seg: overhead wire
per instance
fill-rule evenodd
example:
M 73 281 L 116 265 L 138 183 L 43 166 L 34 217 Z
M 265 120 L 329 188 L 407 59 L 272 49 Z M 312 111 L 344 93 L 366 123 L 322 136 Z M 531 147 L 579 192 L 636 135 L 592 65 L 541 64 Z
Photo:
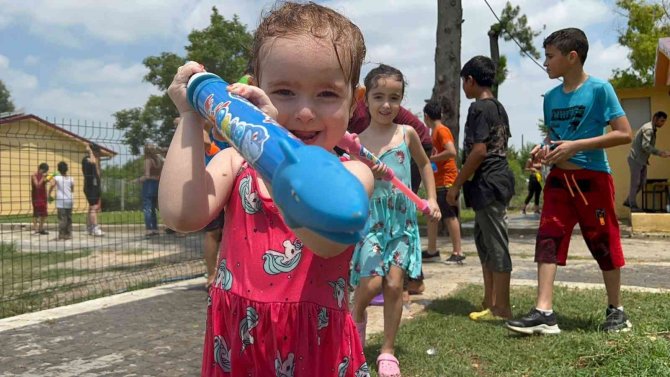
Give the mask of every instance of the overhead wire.
M 523 54 L 525 54 L 529 59 L 530 57 L 531 61 L 546 73 L 546 70 L 543 65 L 536 60 L 530 53 L 525 50 L 512 34 L 503 29 L 507 34 L 515 43 L 519 48 Z M 491 12 L 499 23 L 503 23 L 499 17 L 493 9 L 489 3 L 488 0 L 484 0 L 485 3 Z

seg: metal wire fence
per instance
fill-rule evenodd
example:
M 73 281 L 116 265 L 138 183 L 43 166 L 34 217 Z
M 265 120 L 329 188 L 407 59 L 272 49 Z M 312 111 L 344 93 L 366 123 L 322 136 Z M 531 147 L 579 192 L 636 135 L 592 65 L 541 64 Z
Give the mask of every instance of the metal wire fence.
M 159 234 L 149 236 L 145 230 L 139 178 L 143 173 L 143 156 L 132 156 L 123 142 L 121 133 L 110 125 L 56 121 L 23 114 L 0 117 L 0 318 L 81 301 L 130 290 L 201 275 L 205 272 L 202 256 L 202 234 L 198 233 L 185 235 L 173 232 L 161 225 Z M 39 219 L 35 222 L 31 177 L 43 162 L 49 165 L 49 173 L 55 173 L 57 164 L 63 160 L 69 165 L 68 175 L 74 180 L 71 239 L 59 239 L 58 223 L 55 203 L 48 200 L 46 221 L 40 234 Z M 94 235 L 86 225 L 89 206 L 83 191 L 82 158 L 87 155 L 86 146 L 91 143 L 101 146 L 101 211 L 96 215 L 104 235 Z M 46 185 L 47 191 L 51 184 L 50 180 Z

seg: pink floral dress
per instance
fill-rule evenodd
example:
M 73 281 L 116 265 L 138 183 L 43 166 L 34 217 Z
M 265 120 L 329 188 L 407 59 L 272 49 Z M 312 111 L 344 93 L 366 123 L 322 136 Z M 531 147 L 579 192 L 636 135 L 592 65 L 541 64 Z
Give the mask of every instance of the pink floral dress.
M 312 253 L 285 224 L 277 208 L 270 198 L 262 197 L 258 189 L 255 171 L 245 163 L 238 173 L 227 207 L 217 277 L 209 292 L 202 376 L 250 376 L 294 377 L 309 376 L 361 377 L 369 376 L 368 369 L 354 323 L 348 310 L 348 292 L 349 265 L 353 247 L 333 258 L 324 259 Z

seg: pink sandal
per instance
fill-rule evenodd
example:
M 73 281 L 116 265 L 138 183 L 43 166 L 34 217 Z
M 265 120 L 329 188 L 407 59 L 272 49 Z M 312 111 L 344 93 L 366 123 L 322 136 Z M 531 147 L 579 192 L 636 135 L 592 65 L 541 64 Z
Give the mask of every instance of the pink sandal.
M 365 312 L 363 322 L 360 323 L 356 322 L 355 324 L 357 332 L 363 348 L 365 347 L 366 337 L 367 317 L 367 312 Z
M 401 377 L 399 366 L 399 362 L 395 356 L 389 353 L 383 353 L 378 356 L 377 361 L 377 369 L 379 377 Z

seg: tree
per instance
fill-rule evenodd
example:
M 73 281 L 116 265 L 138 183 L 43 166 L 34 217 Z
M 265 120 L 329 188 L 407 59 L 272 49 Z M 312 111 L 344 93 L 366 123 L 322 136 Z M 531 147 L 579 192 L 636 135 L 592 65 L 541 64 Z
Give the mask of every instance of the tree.
M 618 40 L 620 44 L 630 49 L 628 56 L 631 66 L 626 69 L 615 69 L 610 81 L 615 88 L 631 88 L 649 86 L 653 86 L 656 51 L 659 38 L 670 36 L 670 19 L 667 2 L 649 4 L 642 0 L 618 0 L 616 4 L 627 18 L 627 26 L 625 31 L 620 31 Z
M 497 84 L 492 87 L 493 94 L 497 97 L 498 88 L 504 81 L 507 75 L 506 62 L 506 58 L 499 53 L 499 38 L 502 36 L 505 41 L 515 40 L 520 46 L 520 55 L 528 54 L 536 59 L 540 59 L 540 54 L 533 44 L 533 38 L 541 33 L 532 30 L 528 24 L 526 15 L 520 15 L 520 6 L 513 7 L 510 2 L 507 2 L 497 23 L 493 24 L 488 32 L 491 58 L 496 66 L 497 73 L 496 74 Z
M 9 91 L 0 79 L 0 113 L 9 112 L 13 112 L 15 109 L 13 102 L 11 100 L 11 96 Z
M 435 81 L 431 99 L 439 102 L 442 109 L 442 122 L 451 130 L 454 140 L 459 141 L 460 83 L 459 79 L 461 63 L 462 8 L 461 0 L 438 0 L 438 15 L 435 56 Z
M 217 7 L 213 7 L 209 26 L 202 30 L 193 30 L 188 37 L 190 44 L 185 46 L 186 58 L 166 51 L 157 56 L 150 56 L 144 59 L 143 63 L 149 70 L 143 80 L 150 83 L 165 93 L 161 95 L 151 95 L 143 107 L 120 110 L 114 114 L 116 121 L 114 125 L 117 129 L 124 130 L 124 141 L 130 148 L 131 153 L 137 155 L 146 140 L 151 140 L 164 148 L 169 145 L 174 129 L 173 121 L 178 115 L 176 109 L 167 95 L 166 91 L 169 86 L 178 67 L 190 60 L 197 61 L 205 66 L 206 70 L 220 76 L 229 83 L 237 81 L 247 66 L 252 37 L 235 14 L 230 22 L 218 13 Z
M 538 120 L 537 127 L 541 135 L 543 140 L 548 136 L 549 130 L 548 126 L 544 123 L 544 119 L 543 118 L 539 118 Z

